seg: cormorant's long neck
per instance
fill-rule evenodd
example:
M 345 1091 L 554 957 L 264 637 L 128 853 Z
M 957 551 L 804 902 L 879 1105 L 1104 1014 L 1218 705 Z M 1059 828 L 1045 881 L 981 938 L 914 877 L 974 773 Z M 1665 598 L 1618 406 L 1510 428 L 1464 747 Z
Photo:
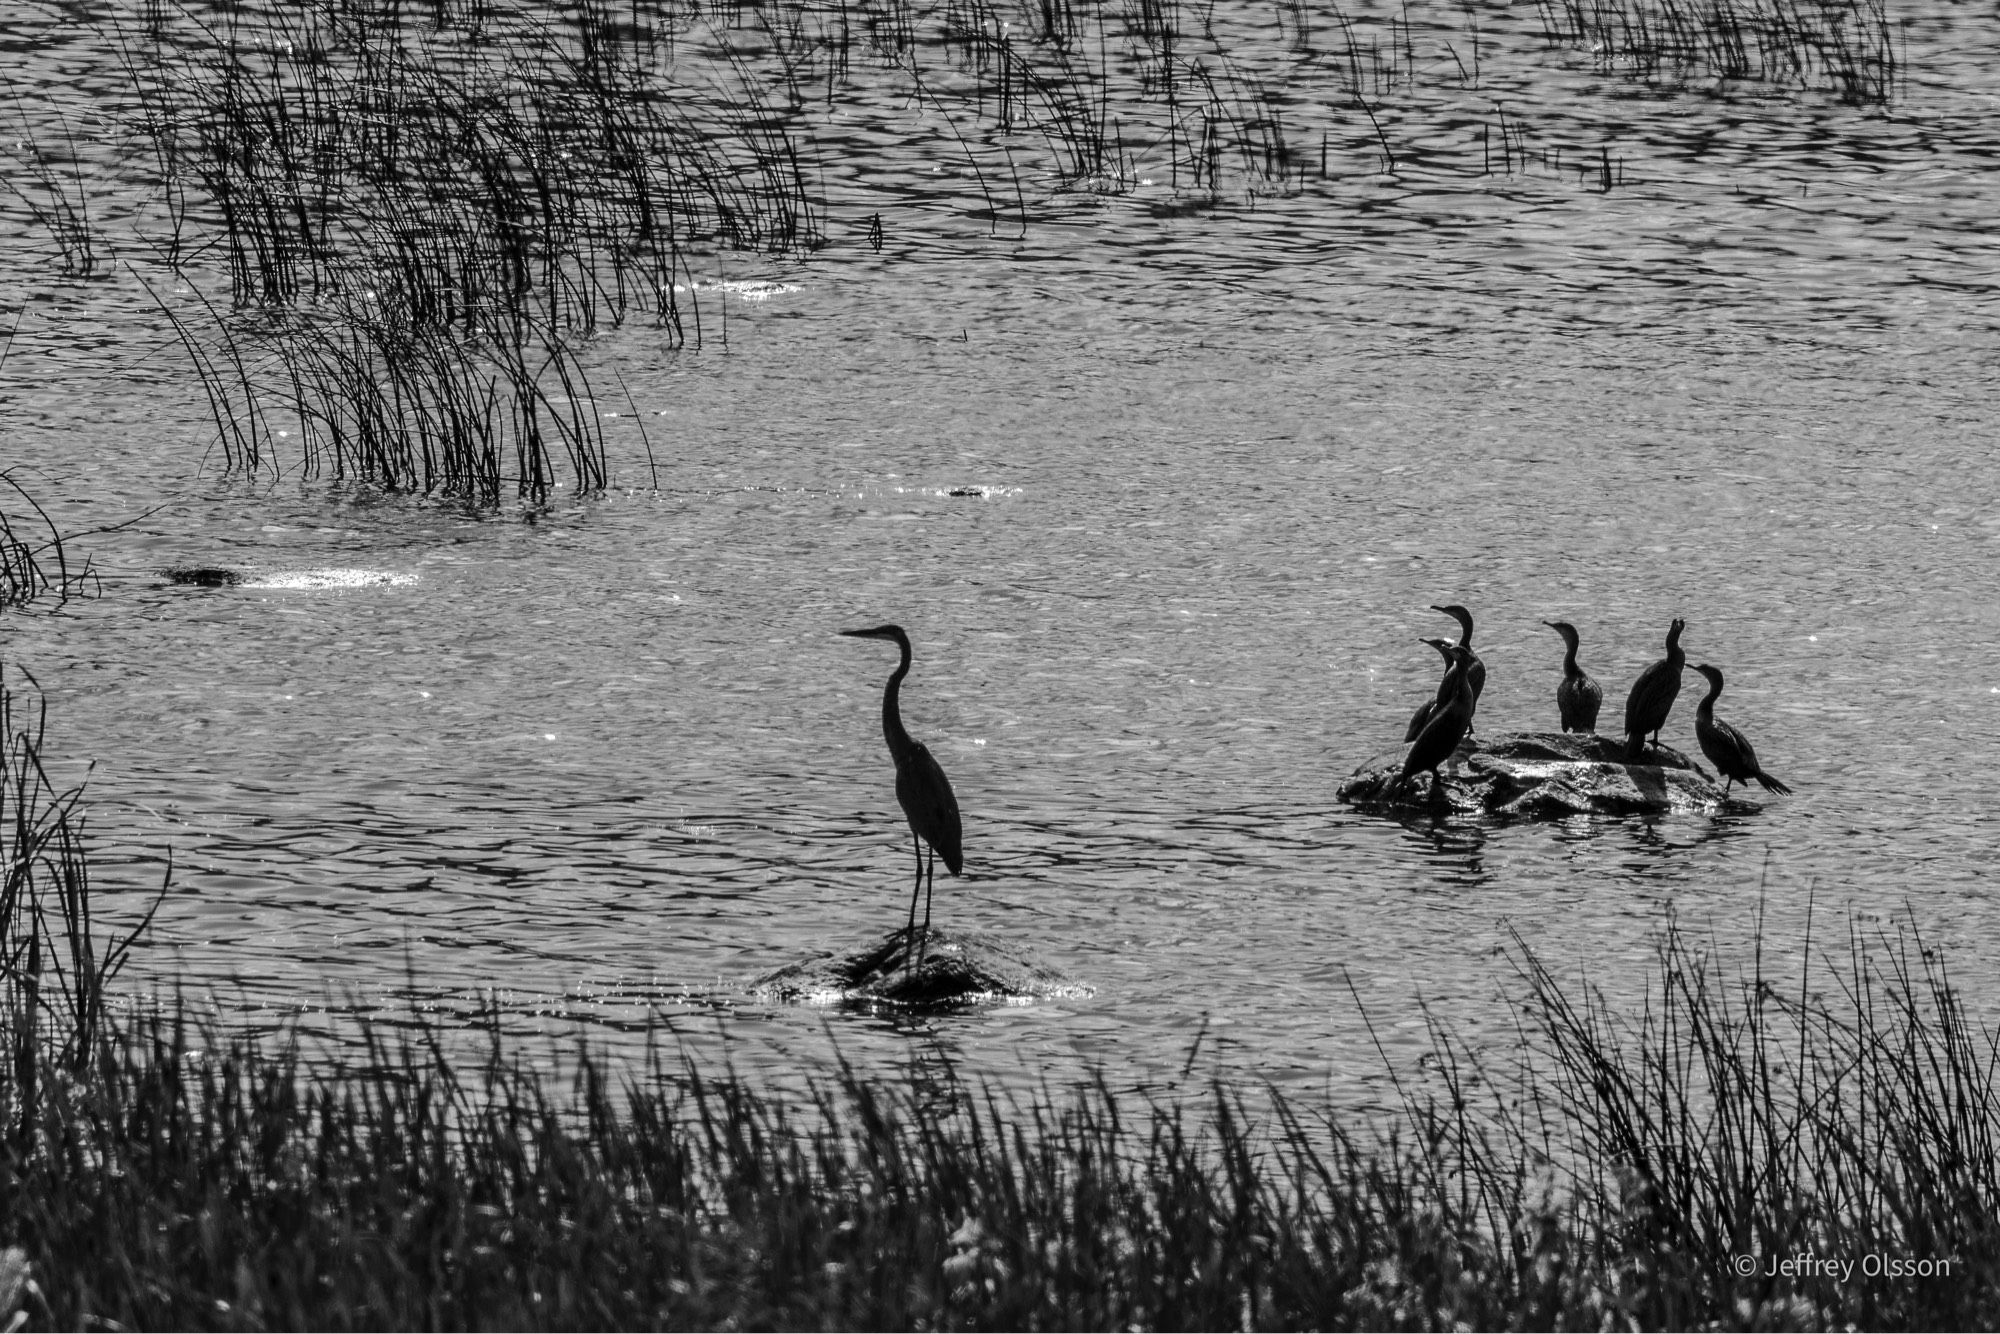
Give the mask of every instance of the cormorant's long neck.
M 1667 640 L 1668 660 L 1677 672 L 1683 668 L 1685 663 L 1685 654 L 1679 643 L 1681 628 L 1677 625 L 1671 629 Z
M 1458 646 L 1469 650 L 1472 646 L 1473 630 L 1473 624 L 1469 615 L 1461 618 L 1461 637 Z
M 883 697 L 882 720 L 885 739 L 893 757 L 899 760 L 916 745 L 901 723 L 899 704 L 900 685 L 911 669 L 912 655 L 909 643 L 905 640 L 899 643 L 901 654 L 899 666 L 888 680 Z
M 1575 638 L 1565 638 L 1566 652 L 1563 664 L 1563 670 L 1566 678 L 1573 678 L 1582 675 L 1577 659 L 1579 644 Z
M 1712 718 L 1713 707 L 1722 692 L 1723 686 L 1720 681 L 1710 682 L 1710 687 L 1708 691 L 1699 703 L 1697 710 L 1697 716 L 1701 718 Z
M 1473 707 L 1475 698 L 1472 684 L 1470 668 L 1472 659 L 1466 654 L 1455 654 L 1456 660 L 1450 674 L 1455 678 L 1451 697 L 1469 710 Z

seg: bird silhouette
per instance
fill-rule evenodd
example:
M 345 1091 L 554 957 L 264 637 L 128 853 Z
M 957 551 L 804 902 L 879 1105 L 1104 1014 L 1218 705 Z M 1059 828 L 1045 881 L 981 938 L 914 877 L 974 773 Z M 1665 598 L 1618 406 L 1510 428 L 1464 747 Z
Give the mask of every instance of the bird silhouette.
M 1545 625 L 1555 630 L 1565 643 L 1566 649 L 1563 665 L 1564 679 L 1557 687 L 1556 698 L 1563 732 L 1594 732 L 1602 701 L 1602 687 L 1581 668 L 1577 661 L 1580 639 L 1577 629 L 1568 622 L 1545 622 Z
M 1641 759 L 1646 736 L 1652 734 L 1654 746 L 1658 746 L 1658 733 L 1665 723 L 1680 688 L 1685 655 L 1678 642 L 1685 628 L 1685 621 L 1675 617 L 1666 638 L 1667 656 L 1647 667 L 1636 680 L 1628 696 L 1625 713 L 1624 730 L 1628 738 L 1628 761 Z
M 1695 667 L 1708 681 L 1710 689 L 1698 705 L 1695 730 L 1701 750 L 1726 778 L 1725 799 L 1736 781 L 1756 780 L 1769 790 L 1790 795 L 1791 788 L 1763 771 L 1748 737 L 1731 724 L 1713 718 L 1713 708 L 1723 689 L 1723 673 L 1707 663 Z
M 1454 752 L 1469 728 L 1474 710 L 1474 699 L 1469 677 L 1473 654 L 1461 644 L 1449 646 L 1452 664 L 1440 693 L 1449 687 L 1449 699 L 1426 723 L 1408 751 L 1400 774 L 1391 787 L 1392 791 L 1399 789 L 1416 774 L 1428 770 L 1432 779 L 1430 795 L 1433 802 L 1442 792 L 1438 769 Z
M 1472 651 L 1473 619 L 1468 609 L 1458 604 L 1444 605 L 1433 604 L 1431 608 L 1455 619 L 1461 627 L 1459 646 L 1467 650 L 1470 657 L 1469 680 L 1475 707 L 1486 680 L 1486 666 L 1476 653 Z
M 920 966 L 931 921 L 931 891 L 936 857 L 941 856 L 954 878 L 962 871 L 962 829 L 958 805 L 946 774 L 925 746 L 911 737 L 901 722 L 899 703 L 900 686 L 912 667 L 912 649 L 906 633 L 899 625 L 888 624 L 871 628 L 838 632 L 844 636 L 893 641 L 900 649 L 900 662 L 885 686 L 882 708 L 883 733 L 896 768 L 896 797 L 911 828 L 917 866 L 905 939 L 905 962 L 909 960 L 908 941 L 916 932 L 916 902 L 920 892 L 925 900 L 924 932 L 917 962 Z M 925 858 L 925 844 L 931 849 L 930 859 Z
M 1448 699 L 1451 687 L 1450 669 L 1453 659 L 1451 642 L 1440 637 L 1425 637 L 1419 641 L 1430 645 L 1440 653 L 1446 665 L 1446 671 L 1434 696 L 1418 707 L 1411 719 L 1404 738 L 1406 744 L 1415 741 L 1425 725 L 1438 709 L 1444 706 Z

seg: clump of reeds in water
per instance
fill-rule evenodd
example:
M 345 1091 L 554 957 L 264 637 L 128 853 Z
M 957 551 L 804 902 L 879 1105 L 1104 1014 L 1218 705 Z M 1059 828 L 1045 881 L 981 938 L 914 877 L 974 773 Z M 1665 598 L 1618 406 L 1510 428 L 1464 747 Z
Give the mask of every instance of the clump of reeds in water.
M 198 1028 L 167 1007 L 102 1036 L 91 1071 L 46 1105 L 31 1146 L 8 1161 L 0 1227 L 28 1250 L 53 1324 L 146 1326 L 1267 1327 L 1966 1327 L 1998 1320 L 1992 1039 L 1974 1035 L 1942 966 L 1916 942 L 1850 940 L 1838 1004 L 1801 979 L 1727 977 L 1669 922 L 1646 1008 L 1630 1021 L 1523 954 L 1531 1029 L 1519 1076 L 1484 1088 L 1462 1046 L 1436 1033 L 1440 1087 L 1409 1092 L 1400 1122 L 1372 1127 L 1226 1086 L 1184 1101 L 1115 1092 L 1101 1082 L 1017 1099 L 977 1088 L 926 1098 L 839 1068 L 806 1098 L 667 1059 L 621 1080 L 593 1059 L 562 1089 L 492 1041 L 484 1057 L 456 1060 L 449 1035 L 421 1026 L 372 1030 L 363 1057 L 340 1064 Z
M 226 256 L 237 300 L 287 303 L 333 290 L 395 285 L 414 317 L 479 327 L 498 314 L 528 316 L 549 329 L 586 330 L 645 309 L 678 329 L 677 281 L 689 278 L 681 246 L 700 239 L 779 252 L 818 244 L 820 223 L 799 145 L 765 115 L 759 88 L 700 90 L 662 78 L 658 34 L 607 5 L 486 10 L 472 22 L 433 21 L 400 0 L 353 0 L 339 5 L 237 4 L 160 11 L 128 61 L 165 172 L 182 186 L 168 195 L 177 212 L 172 260 L 217 245 Z
M 179 272 L 221 256 L 229 273 L 230 311 L 166 308 L 206 390 L 227 464 L 244 469 L 279 463 L 273 446 L 296 428 L 305 471 L 494 506 L 510 495 L 543 502 L 565 474 L 579 491 L 603 486 L 609 463 L 579 353 L 592 331 L 645 312 L 672 342 L 686 337 L 693 279 L 684 248 L 700 240 L 778 252 L 817 245 L 821 226 L 797 145 L 763 114 L 760 91 L 734 98 L 675 87 L 659 78 L 657 36 L 598 4 L 546 16 L 535 10 L 483 11 L 464 24 L 428 20 L 397 0 L 357 0 L 339 5 L 156 6 L 127 51 L 174 215 L 162 258 Z
M 18 479 L 15 470 L 0 470 L 0 610 L 41 600 L 59 605 L 70 597 L 91 593 L 99 584 L 89 559 L 72 566 L 64 536 L 46 511 Z
M 1537 0 L 1548 41 L 1588 47 L 1601 64 L 1643 77 L 1745 79 L 1828 89 L 1851 104 L 1878 104 L 1890 100 L 1898 64 L 1883 0 L 1600 0 Z
M 251 470 L 276 462 L 274 444 L 286 434 L 299 438 L 303 473 L 494 507 L 513 497 L 539 504 L 564 484 L 581 493 L 602 488 L 608 476 L 607 448 L 591 385 L 572 339 L 525 320 L 473 331 L 412 316 L 391 291 L 336 296 L 307 310 L 225 317 L 206 305 L 192 318 L 161 302 L 200 375 L 228 466 Z

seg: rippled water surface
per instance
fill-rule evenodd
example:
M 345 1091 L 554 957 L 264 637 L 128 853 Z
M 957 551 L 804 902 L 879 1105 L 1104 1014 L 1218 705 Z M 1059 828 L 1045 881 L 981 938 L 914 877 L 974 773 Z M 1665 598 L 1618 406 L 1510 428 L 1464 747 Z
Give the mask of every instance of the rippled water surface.
M 0 655 L 48 691 L 53 749 L 89 775 L 109 916 L 133 909 L 171 848 L 174 885 L 127 986 L 179 986 L 247 1017 L 419 999 L 617 1045 L 659 1013 L 697 1042 L 725 1033 L 738 1066 L 785 1073 L 842 1052 L 891 1070 L 938 1060 L 1008 1081 L 1103 1066 L 1119 1084 L 1173 1080 L 1205 1026 L 1204 1058 L 1289 1085 L 1355 1087 L 1381 1068 L 1355 997 L 1397 1060 L 1416 1052 L 1420 999 L 1474 1034 L 1508 1039 L 1509 935 L 1621 996 L 1635 995 L 1667 909 L 1741 947 L 1763 899 L 1772 952 L 1796 959 L 1811 885 L 1825 933 L 1913 920 L 1988 1008 L 2000 925 L 1989 891 L 1994 852 L 2000 363 L 1999 20 L 1958 5 L 1892 7 L 1900 67 L 1886 105 L 1782 81 L 1641 78 L 1543 38 L 1522 6 L 1442 6 L 1415 21 L 1407 73 L 1375 90 L 1392 172 L 1366 122 L 1287 84 L 1299 124 L 1328 120 L 1329 165 L 1283 187 L 1199 198 L 1141 159 L 1126 190 L 1058 189 L 1031 136 L 1018 138 L 1019 204 L 983 213 L 953 142 L 882 88 L 821 127 L 828 245 L 806 259 L 710 253 L 699 348 L 636 322 L 598 336 L 588 358 L 630 392 L 607 425 L 617 486 L 527 516 L 220 468 L 201 390 L 127 264 L 146 273 L 144 160 L 121 151 L 116 48 L 56 10 L 24 10 L 0 45 L 40 136 L 73 129 L 115 259 L 88 280 L 58 274 L 48 233 L 14 200 L 0 242 L 17 329 L 0 374 L 0 453 L 102 572 L 103 596 L 0 621 Z M 1338 780 L 1387 749 L 1436 680 L 1434 602 L 1470 605 L 1489 672 L 1482 728 L 1552 728 L 1561 647 L 1543 619 L 1576 622 L 1610 717 L 1678 615 L 1690 657 L 1730 674 L 1722 708 L 1796 792 L 1714 815 L 1513 825 L 1393 820 L 1337 804 Z M 833 632 L 896 620 L 917 643 L 904 717 L 949 771 L 965 814 L 967 877 L 938 884 L 940 919 L 997 936 L 1088 983 L 1091 997 L 911 1021 L 759 1004 L 742 983 L 817 948 L 859 946 L 902 920 L 910 858 L 876 714 L 894 649 Z M 172 585 L 157 571 L 186 565 L 387 572 L 394 580 Z M 1295 11 L 1332 34 L 1342 13 L 1224 0 L 1223 18 L 1275 47 Z M 1662 739 L 1693 752 L 1691 684 Z M 1474 23 L 1484 42 L 1476 79 L 1459 65 Z M 1499 161 L 1502 116 L 1526 148 Z

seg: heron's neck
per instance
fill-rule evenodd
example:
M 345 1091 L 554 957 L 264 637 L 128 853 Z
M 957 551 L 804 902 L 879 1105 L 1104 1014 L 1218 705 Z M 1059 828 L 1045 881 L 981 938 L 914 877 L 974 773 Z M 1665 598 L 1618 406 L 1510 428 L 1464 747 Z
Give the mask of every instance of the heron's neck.
M 882 717 L 885 740 L 893 756 L 900 759 L 914 747 L 915 743 L 902 724 L 899 705 L 900 686 L 910 669 L 912 660 L 909 645 L 905 642 L 901 647 L 901 657 L 899 665 L 887 682 L 883 699 Z

